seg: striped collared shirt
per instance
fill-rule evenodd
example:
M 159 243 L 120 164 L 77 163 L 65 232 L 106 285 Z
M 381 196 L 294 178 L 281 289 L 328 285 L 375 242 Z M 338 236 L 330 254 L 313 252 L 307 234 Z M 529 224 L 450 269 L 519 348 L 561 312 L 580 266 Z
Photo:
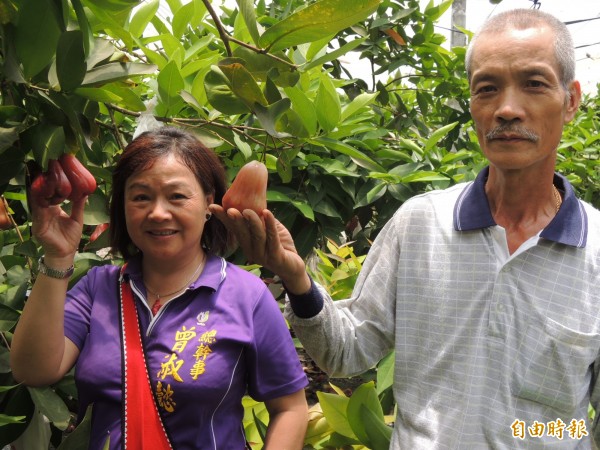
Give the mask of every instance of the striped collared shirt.
M 377 237 L 364 264 L 351 299 L 333 302 L 318 284 L 308 295 L 291 298 L 286 310 L 287 317 L 304 346 L 320 367 L 337 377 L 358 374 L 375 365 L 386 354 L 395 349 L 394 395 L 398 408 L 391 449 L 535 449 L 539 448 L 590 449 L 592 435 L 598 428 L 588 420 L 588 404 L 600 402 L 600 390 L 596 385 L 600 361 L 600 212 L 576 198 L 566 178 L 556 174 L 554 181 L 564 200 L 556 217 L 539 235 L 536 243 L 506 259 L 498 258 L 492 230 L 495 226 L 484 191 L 487 168 L 475 181 L 414 197 L 403 205 Z M 324 301 L 319 314 L 308 318 L 304 312 Z

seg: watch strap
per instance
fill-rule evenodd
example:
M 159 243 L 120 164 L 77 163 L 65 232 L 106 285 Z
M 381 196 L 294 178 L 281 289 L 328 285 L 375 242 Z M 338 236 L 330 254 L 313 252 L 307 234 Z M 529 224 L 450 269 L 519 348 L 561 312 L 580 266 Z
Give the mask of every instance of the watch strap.
M 59 279 L 65 279 L 70 278 L 74 271 L 74 265 L 71 265 L 67 270 L 61 270 L 50 267 L 46 265 L 44 261 L 43 255 L 38 262 L 38 272 L 52 278 Z

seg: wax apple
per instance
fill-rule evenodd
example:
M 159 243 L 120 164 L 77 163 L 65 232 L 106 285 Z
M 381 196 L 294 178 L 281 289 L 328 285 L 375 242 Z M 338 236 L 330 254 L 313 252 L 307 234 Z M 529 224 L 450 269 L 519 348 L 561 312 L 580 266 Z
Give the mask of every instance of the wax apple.
M 257 161 L 251 161 L 243 166 L 238 173 L 232 184 L 223 197 L 222 205 L 225 210 L 232 208 L 242 211 L 246 209 L 250 209 L 261 215 L 267 205 L 266 196 L 268 176 L 268 171 L 265 165 Z

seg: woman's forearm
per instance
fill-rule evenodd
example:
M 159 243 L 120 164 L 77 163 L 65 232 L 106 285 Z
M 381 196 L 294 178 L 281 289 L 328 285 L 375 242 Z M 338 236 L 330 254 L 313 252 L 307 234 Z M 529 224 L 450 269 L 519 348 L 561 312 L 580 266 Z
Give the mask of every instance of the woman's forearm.
M 73 345 L 67 345 L 69 351 L 65 351 L 64 322 L 64 305 L 68 283 L 68 279 L 55 279 L 39 273 L 17 326 L 11 343 L 10 362 L 14 378 L 28 385 L 44 385 L 51 384 L 59 380 L 69 369 L 76 357 L 73 353 L 77 348 Z

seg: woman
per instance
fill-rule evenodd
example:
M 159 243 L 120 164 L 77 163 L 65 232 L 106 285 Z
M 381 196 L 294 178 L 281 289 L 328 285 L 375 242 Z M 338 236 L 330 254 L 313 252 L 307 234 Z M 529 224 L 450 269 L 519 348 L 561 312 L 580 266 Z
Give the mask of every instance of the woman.
M 220 258 L 228 244 L 228 234 L 220 222 L 211 218 L 207 205 L 221 201 L 226 189 L 224 171 L 217 157 L 189 134 L 174 128 L 165 127 L 139 135 L 125 150 L 114 169 L 110 213 L 111 250 L 125 259 L 124 267 L 109 265 L 93 268 L 67 293 L 68 277 L 80 239 L 85 199 L 73 203 L 70 217 L 57 206 L 33 209 L 33 233 L 45 251 L 38 275 L 12 341 L 11 361 L 14 377 L 29 385 L 46 385 L 58 382 L 75 363 L 81 418 L 88 405 L 93 404 L 92 430 L 89 449 L 102 449 L 108 437 L 111 448 L 239 449 L 245 446 L 241 397 L 247 393 L 265 404 L 271 415 L 264 448 L 281 449 L 301 449 L 307 422 L 307 408 L 303 388 L 308 384 L 278 305 L 260 279 Z

